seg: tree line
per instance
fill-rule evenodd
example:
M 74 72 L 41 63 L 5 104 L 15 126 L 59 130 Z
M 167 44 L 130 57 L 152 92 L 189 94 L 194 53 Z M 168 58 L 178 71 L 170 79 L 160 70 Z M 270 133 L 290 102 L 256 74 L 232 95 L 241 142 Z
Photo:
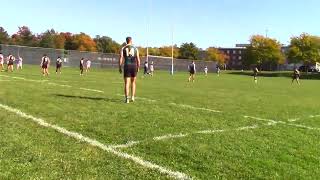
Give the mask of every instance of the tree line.
M 277 40 L 259 35 L 255 35 L 250 38 L 250 42 L 245 51 L 244 56 L 242 59 L 243 64 L 247 66 L 254 65 L 267 65 L 274 66 L 285 63 L 287 61 L 290 63 L 301 63 L 308 64 L 320 61 L 320 37 L 304 33 L 299 36 L 292 37 L 289 47 L 285 47 Z M 27 46 L 50 48 L 72 50 L 86 51 L 108 53 L 119 53 L 121 47 L 124 43 L 120 44 L 107 36 L 97 36 L 93 38 L 84 33 L 75 34 L 68 32 L 58 32 L 53 29 L 48 30 L 40 34 L 35 34 L 26 26 L 18 27 L 18 31 L 12 35 L 9 35 L 3 27 L 0 27 L 0 44 L 5 44 Z M 210 47 L 204 50 L 200 49 L 194 43 L 190 42 L 191 43 L 183 43 L 179 46 L 174 44 L 173 51 L 174 58 L 189 59 L 195 60 L 202 59 L 210 61 L 215 61 L 221 64 L 225 63 L 230 59 L 229 55 L 225 54 L 215 47 Z M 148 50 L 149 55 L 160 56 L 172 56 L 172 46 L 163 46 L 161 47 L 149 47 Z M 147 52 L 146 47 L 138 47 L 142 56 L 146 56 Z

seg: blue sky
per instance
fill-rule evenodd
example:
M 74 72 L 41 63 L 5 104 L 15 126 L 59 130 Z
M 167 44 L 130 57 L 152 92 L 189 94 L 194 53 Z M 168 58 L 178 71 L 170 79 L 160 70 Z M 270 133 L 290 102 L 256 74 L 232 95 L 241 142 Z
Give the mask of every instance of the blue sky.
M 82 0 L 57 0 L 53 1 L 45 0 L 10 0 L 1 2 L 0 25 L 4 27 L 11 35 L 16 32 L 19 26 L 25 25 L 29 26 L 34 33 L 40 33 L 52 28 L 60 32 L 70 32 L 74 33 L 85 32 L 93 37 L 96 35 L 105 35 L 111 37 L 120 43 L 123 42 L 125 37 L 129 35 L 133 37 L 136 45 L 147 46 L 145 45 L 154 46 L 171 45 L 171 33 L 173 28 L 174 39 L 174 43 L 179 45 L 184 42 L 194 42 L 198 47 L 205 48 L 210 46 L 223 47 L 232 47 L 237 43 L 247 43 L 251 35 L 256 34 L 266 34 L 266 28 L 270 37 L 278 39 L 282 44 L 288 44 L 290 37 L 305 32 L 315 35 L 320 35 L 320 0 L 214 0 L 122 0 L 118 1 L 114 0 L 92 0 L 88 1 Z

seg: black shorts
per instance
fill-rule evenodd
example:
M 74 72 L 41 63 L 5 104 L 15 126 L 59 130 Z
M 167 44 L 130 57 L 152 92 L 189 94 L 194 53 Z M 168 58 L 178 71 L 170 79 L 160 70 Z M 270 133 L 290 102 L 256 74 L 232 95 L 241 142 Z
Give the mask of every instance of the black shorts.
M 43 64 L 42 67 L 42 69 L 47 69 L 48 67 L 48 65 L 47 64 Z
M 83 70 L 85 68 L 82 66 L 80 66 L 80 70 Z
M 293 79 L 299 79 L 301 77 L 298 75 L 293 75 Z
M 195 74 L 195 71 L 189 71 L 190 74 L 193 75 Z
M 62 67 L 62 65 L 61 64 L 57 64 L 56 67 L 58 69 Z
M 9 65 L 14 65 L 14 62 L 13 61 L 9 61 L 8 64 Z
M 136 65 L 125 65 L 124 68 L 124 77 L 127 78 L 132 77 L 136 77 L 137 75 L 137 69 L 138 69 Z

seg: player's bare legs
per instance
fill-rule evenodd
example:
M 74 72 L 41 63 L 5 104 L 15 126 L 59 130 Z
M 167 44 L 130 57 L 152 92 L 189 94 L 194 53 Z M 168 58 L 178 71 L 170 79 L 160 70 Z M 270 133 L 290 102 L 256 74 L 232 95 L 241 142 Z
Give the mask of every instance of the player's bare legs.
M 124 79 L 125 83 L 124 91 L 125 95 L 125 99 L 126 103 L 129 103 L 129 99 L 130 85 L 130 78 L 125 77 Z
M 134 101 L 135 101 L 136 87 L 136 77 L 132 77 L 131 80 L 131 94 L 132 92 L 131 100 Z

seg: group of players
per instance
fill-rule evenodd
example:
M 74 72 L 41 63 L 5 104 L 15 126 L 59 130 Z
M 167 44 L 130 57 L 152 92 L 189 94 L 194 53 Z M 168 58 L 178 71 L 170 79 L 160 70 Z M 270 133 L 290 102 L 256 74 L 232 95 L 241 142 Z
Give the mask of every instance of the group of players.
M 19 55 L 17 60 L 12 54 L 10 54 L 5 58 L 3 54 L 0 51 L 0 71 L 2 71 L 13 72 L 15 63 L 16 61 L 17 70 L 22 69 L 23 59 L 21 56 L 20 57 Z M 49 76 L 49 69 L 51 61 L 49 57 L 48 57 L 45 53 L 41 59 L 40 68 L 41 66 L 43 76 Z M 79 66 L 80 68 L 80 73 L 81 77 L 84 73 L 84 69 L 87 74 L 90 70 L 91 66 L 91 60 L 87 59 L 86 61 L 84 58 L 81 58 Z M 59 56 L 56 61 L 56 74 L 61 74 L 62 70 L 61 72 L 63 62 L 62 58 Z M 5 67 L 5 63 L 7 66 L 8 67 Z M 6 63 L 5 62 L 6 59 Z
M 17 70 L 22 69 L 23 60 L 22 56 L 21 58 L 19 55 L 17 60 L 12 54 L 10 54 L 5 58 L 3 54 L 0 51 L 0 71 L 4 71 L 13 72 L 14 68 L 14 64 L 16 61 L 16 68 Z M 6 67 L 5 68 L 5 63 L 8 66 Z
M 43 76 L 47 76 L 49 75 L 50 59 L 45 53 L 44 55 L 41 59 L 41 62 L 40 67 L 42 68 L 42 72 Z M 84 69 L 87 74 L 90 70 L 91 66 L 91 60 L 89 59 L 85 60 L 85 58 L 81 58 L 80 61 L 79 65 L 80 69 L 80 76 L 83 76 L 84 74 Z M 63 61 L 61 57 L 59 56 L 56 61 L 56 74 L 61 74 L 61 72 Z
M 124 75 L 124 87 L 125 103 L 135 102 L 136 86 L 136 78 L 139 71 L 140 64 L 140 60 L 138 48 L 133 45 L 131 37 L 126 37 L 126 45 L 121 49 L 119 61 L 119 72 Z M 49 76 L 50 59 L 45 53 L 41 59 L 41 64 L 42 72 L 43 76 Z M 91 62 L 89 59 L 81 58 L 79 66 L 80 68 L 80 75 L 83 76 L 84 72 L 88 73 L 91 67 Z M 188 66 L 188 68 L 190 74 L 188 82 L 195 82 L 196 66 L 194 61 Z M 7 71 L 13 72 L 13 66 L 16 59 L 12 54 L 9 54 L 7 58 Z M 144 75 L 149 74 L 153 77 L 154 69 L 153 62 L 151 62 L 150 67 L 150 72 L 148 72 L 148 62 L 145 62 L 144 71 Z M 63 60 L 59 56 L 56 61 L 56 73 L 61 75 L 61 71 Z M 296 67 L 293 73 L 293 77 L 292 84 L 295 80 L 299 85 L 300 72 Z M 259 71 L 256 66 L 253 70 L 254 83 L 257 83 Z M 0 53 L 0 67 L 3 72 L 4 69 L 4 61 L 5 59 L 2 53 Z M 17 69 L 22 69 L 22 63 L 23 59 L 19 55 L 17 65 Z M 220 68 L 217 64 L 216 68 L 218 76 L 220 75 Z M 208 69 L 207 65 L 204 69 L 206 77 L 208 73 Z

